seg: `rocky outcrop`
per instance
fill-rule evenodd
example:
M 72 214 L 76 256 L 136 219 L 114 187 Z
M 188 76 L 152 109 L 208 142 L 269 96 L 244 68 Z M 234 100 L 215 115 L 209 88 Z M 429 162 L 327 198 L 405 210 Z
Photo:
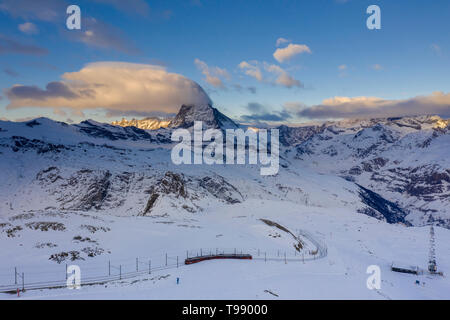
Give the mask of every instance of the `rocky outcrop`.
M 243 201 L 243 197 L 241 193 L 232 185 L 226 181 L 223 177 L 217 175 L 213 177 L 205 177 L 199 180 L 199 185 L 207 191 L 216 198 L 221 199 L 230 204 L 239 203 Z
M 233 204 L 243 202 L 244 198 L 237 188 L 228 182 L 222 177 L 218 175 L 206 176 L 201 178 L 193 176 L 186 176 L 182 174 L 169 171 L 160 179 L 147 191 L 149 197 L 142 215 L 147 215 L 156 210 L 155 207 L 159 201 L 167 200 L 174 206 L 184 209 L 189 212 L 196 212 L 196 208 L 201 210 L 201 201 L 208 199 L 212 201 L 220 201 L 229 204 Z
M 368 207 L 360 210 L 360 212 L 376 218 L 385 220 L 389 223 L 402 223 L 408 225 L 412 225 L 405 220 L 407 212 L 394 203 L 385 199 L 378 194 L 366 188 L 359 186 L 360 189 L 359 194 L 363 203 L 365 203 Z

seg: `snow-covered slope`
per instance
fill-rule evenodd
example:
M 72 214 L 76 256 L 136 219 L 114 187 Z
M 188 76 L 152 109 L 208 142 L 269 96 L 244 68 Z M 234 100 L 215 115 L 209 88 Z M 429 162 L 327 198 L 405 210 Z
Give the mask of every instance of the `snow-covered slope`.
M 416 225 L 423 225 L 431 222 L 450 228 L 450 121 L 433 116 L 360 120 L 353 120 L 338 122 L 330 122 L 320 126 L 293 128 L 280 128 L 283 135 L 280 141 L 285 142 L 285 155 L 293 162 L 299 162 L 315 171 L 342 176 L 380 194 L 387 199 L 397 203 L 409 212 L 407 220 Z

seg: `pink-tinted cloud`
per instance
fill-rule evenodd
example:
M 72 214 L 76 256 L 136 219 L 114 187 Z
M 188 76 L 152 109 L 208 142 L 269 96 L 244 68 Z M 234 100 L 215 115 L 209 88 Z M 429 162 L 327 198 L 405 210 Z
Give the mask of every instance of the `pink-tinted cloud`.
M 321 104 L 312 106 L 308 108 L 304 108 L 298 112 L 298 116 L 315 119 L 336 118 L 367 118 L 388 117 L 407 116 L 422 115 L 426 114 L 431 115 L 438 115 L 446 117 L 450 117 L 450 93 L 435 92 L 427 96 L 419 96 L 408 99 L 398 100 L 391 100 L 374 97 L 336 97 L 324 100 Z
M 274 52 L 273 56 L 278 62 L 282 63 L 287 61 L 293 58 L 293 57 L 302 53 L 311 53 L 311 52 L 310 48 L 306 45 L 302 44 L 294 44 L 290 43 L 287 47 L 283 48 L 279 48 Z
M 80 111 L 88 109 L 98 109 L 126 111 L 130 110 L 143 112 L 160 111 L 168 113 L 177 112 L 181 104 L 202 104 L 211 103 L 209 97 L 197 83 L 181 75 L 174 73 L 170 73 L 163 67 L 151 65 L 116 62 L 100 62 L 87 65 L 79 71 L 64 73 L 61 80 L 50 82 L 44 90 L 36 86 L 16 85 L 5 90 L 5 95 L 9 100 L 8 109 L 27 107 L 68 108 Z

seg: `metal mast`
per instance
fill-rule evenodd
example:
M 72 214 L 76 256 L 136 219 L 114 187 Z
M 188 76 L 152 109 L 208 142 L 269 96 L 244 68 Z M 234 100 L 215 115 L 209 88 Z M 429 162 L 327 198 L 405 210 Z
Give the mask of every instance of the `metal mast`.
M 436 273 L 437 271 L 436 259 L 435 254 L 435 235 L 433 225 L 431 225 L 430 228 L 430 245 L 429 254 L 428 271 L 431 273 Z

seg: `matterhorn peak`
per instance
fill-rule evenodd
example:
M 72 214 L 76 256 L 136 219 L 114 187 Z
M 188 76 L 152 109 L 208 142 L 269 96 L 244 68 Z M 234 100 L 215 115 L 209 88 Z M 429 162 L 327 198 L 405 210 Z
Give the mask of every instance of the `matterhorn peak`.
M 214 108 L 209 104 L 203 104 L 201 105 L 182 105 L 178 113 L 175 118 L 171 121 L 168 127 L 173 128 L 189 128 L 193 126 L 195 121 L 202 121 L 205 128 L 225 129 L 232 128 L 237 128 L 238 126 L 235 122 L 223 114 L 215 108 Z

